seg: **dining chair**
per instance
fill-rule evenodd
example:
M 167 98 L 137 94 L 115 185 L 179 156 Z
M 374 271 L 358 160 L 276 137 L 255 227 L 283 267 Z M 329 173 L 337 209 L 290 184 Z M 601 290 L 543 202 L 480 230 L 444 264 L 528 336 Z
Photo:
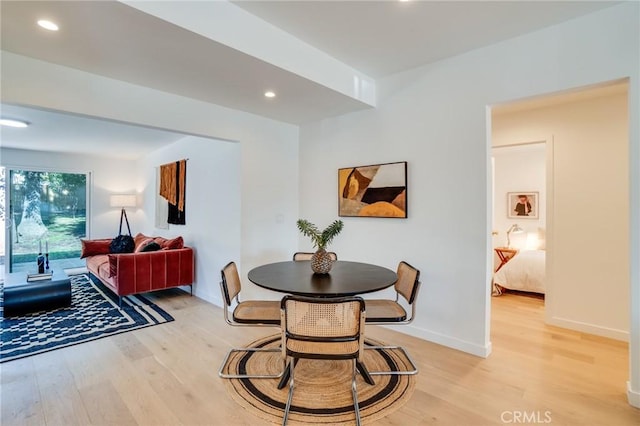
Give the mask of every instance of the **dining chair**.
M 398 279 L 394 285 L 395 293 L 395 300 L 391 299 L 366 299 L 366 306 L 367 312 L 366 321 L 367 324 L 380 325 L 400 325 L 409 324 L 415 319 L 417 297 L 420 286 L 420 271 L 406 262 L 402 261 L 398 263 L 397 271 Z M 365 350 L 381 350 L 383 349 L 398 350 L 402 352 L 410 364 L 410 369 L 401 371 L 369 371 L 369 375 L 412 375 L 417 373 L 418 369 L 414 362 L 407 352 L 403 347 L 391 345 L 392 346 L 366 346 Z M 400 302 L 400 297 L 402 297 L 411 309 L 411 314 L 409 317 L 407 312 Z
M 306 261 L 311 260 L 312 257 L 314 253 L 312 252 L 295 252 L 293 256 L 293 260 L 296 261 Z M 333 261 L 337 261 L 338 260 L 337 255 L 335 252 L 328 252 L 329 255 Z
M 240 301 L 241 282 L 236 264 L 232 260 L 221 271 L 221 280 L 220 285 L 222 293 L 224 318 L 226 323 L 232 326 L 257 326 L 280 327 L 280 301 L 255 300 L 245 301 Z M 240 352 L 281 352 L 281 348 L 263 348 L 246 347 L 242 348 L 232 348 L 227 353 L 218 372 L 219 376 L 223 378 L 233 379 L 256 378 L 280 378 L 284 372 L 277 374 L 232 374 L 224 373 L 224 369 L 233 353 Z M 229 312 L 235 300 L 236 305 L 230 319 Z
M 294 391 L 294 367 L 299 359 L 352 360 L 352 368 L 351 387 L 357 426 L 360 425 L 360 417 L 356 381 L 357 372 L 356 361 L 360 360 L 363 354 L 365 315 L 365 303 L 362 298 L 355 296 L 339 298 L 311 298 L 288 295 L 281 300 L 282 346 L 282 358 L 288 361 L 290 375 L 289 382 L 289 391 L 282 424 L 283 426 L 287 423 Z

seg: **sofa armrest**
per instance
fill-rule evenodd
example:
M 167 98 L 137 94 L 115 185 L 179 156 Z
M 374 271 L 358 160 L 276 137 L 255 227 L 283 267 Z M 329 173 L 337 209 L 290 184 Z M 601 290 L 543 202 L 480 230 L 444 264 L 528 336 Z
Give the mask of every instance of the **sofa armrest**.
M 109 255 L 110 263 L 117 292 L 121 296 L 130 294 L 141 293 L 184 285 L 192 285 L 194 278 L 194 253 L 192 248 L 185 247 L 181 249 L 163 250 L 152 252 L 145 252 Z

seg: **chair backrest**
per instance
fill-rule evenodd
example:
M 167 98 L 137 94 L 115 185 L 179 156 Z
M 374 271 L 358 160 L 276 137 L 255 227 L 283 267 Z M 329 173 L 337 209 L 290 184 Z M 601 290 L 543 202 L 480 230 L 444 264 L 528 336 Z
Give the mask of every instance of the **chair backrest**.
M 420 275 L 420 271 L 406 262 L 400 261 L 397 270 L 398 279 L 395 284 L 395 290 L 406 299 L 409 304 L 413 304 L 417 293 L 420 282 L 419 279 Z
M 362 298 L 355 296 L 339 298 L 311 298 L 288 295 L 281 300 L 281 319 L 283 338 L 283 354 L 312 358 L 360 358 L 364 342 L 365 303 Z
M 306 261 L 311 260 L 312 257 L 314 253 L 312 252 L 295 252 L 293 256 L 293 260 L 296 261 Z M 337 261 L 337 254 L 334 252 L 328 252 L 332 260 Z
M 236 264 L 232 261 L 227 264 L 221 271 L 221 285 L 223 296 L 224 301 L 227 306 L 231 306 L 232 301 L 239 293 L 241 289 L 241 283 L 239 275 Z

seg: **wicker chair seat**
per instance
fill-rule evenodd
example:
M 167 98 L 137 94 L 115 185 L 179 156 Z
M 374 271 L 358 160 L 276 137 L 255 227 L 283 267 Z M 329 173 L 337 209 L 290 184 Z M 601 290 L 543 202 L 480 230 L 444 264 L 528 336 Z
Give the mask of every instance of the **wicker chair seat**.
M 377 299 L 373 299 L 371 300 L 366 300 L 366 322 L 400 322 L 405 321 L 407 317 L 407 313 L 403 307 L 397 302 L 393 300 Z
M 288 339 L 286 344 L 287 352 L 295 354 L 296 357 L 309 358 L 352 358 L 358 353 L 360 345 L 359 341 L 335 342 L 329 342 L 325 341 L 321 342 L 304 341 L 292 339 Z
M 233 315 L 233 320 L 239 323 L 254 324 L 271 324 L 279 326 L 281 321 L 280 314 L 280 301 L 271 301 L 258 300 L 254 301 L 245 301 L 238 304 L 234 310 Z

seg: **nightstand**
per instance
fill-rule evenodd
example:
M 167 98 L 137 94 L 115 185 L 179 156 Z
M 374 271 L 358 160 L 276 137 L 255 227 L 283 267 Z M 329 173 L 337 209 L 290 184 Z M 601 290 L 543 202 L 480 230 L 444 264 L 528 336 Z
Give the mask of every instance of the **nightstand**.
M 506 247 L 495 247 L 494 250 L 498 256 L 501 262 L 498 266 L 495 271 L 496 272 L 517 254 L 519 250 L 517 249 Z

